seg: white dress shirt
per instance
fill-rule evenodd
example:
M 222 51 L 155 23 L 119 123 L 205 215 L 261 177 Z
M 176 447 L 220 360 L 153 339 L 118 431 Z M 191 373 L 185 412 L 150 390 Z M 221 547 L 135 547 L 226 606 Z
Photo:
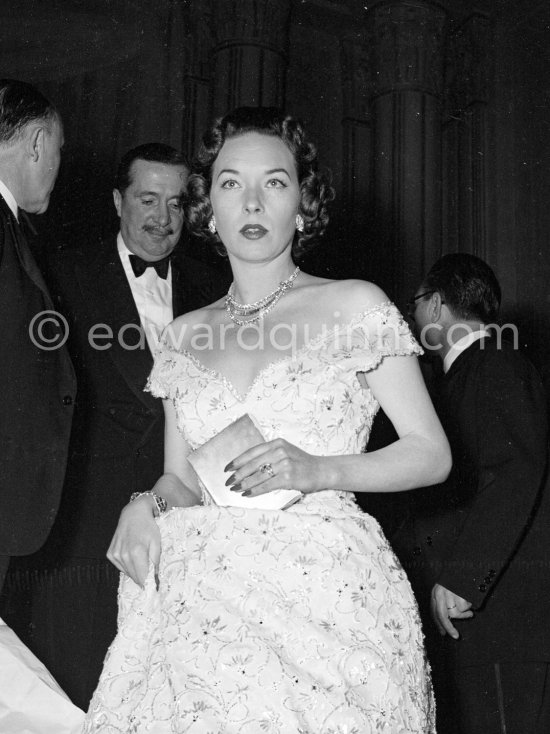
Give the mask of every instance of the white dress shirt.
M 444 373 L 447 373 L 451 366 L 459 355 L 472 344 L 477 340 L 490 335 L 486 329 L 482 328 L 482 329 L 470 332 L 453 344 L 444 358 L 443 365 Z
M 9 189 L 1 179 L 0 181 L 0 193 L 4 199 L 17 220 L 18 220 L 18 206 L 16 201 L 13 195 Z
M 118 252 L 134 299 L 149 348 L 153 354 L 157 349 L 160 335 L 165 327 L 173 320 L 171 264 L 169 264 L 167 279 L 160 278 L 153 267 L 149 267 L 138 279 L 134 274 L 129 257 L 132 253 L 125 244 L 121 233 L 119 232 L 117 239 Z M 134 343 L 133 336 L 129 334 L 127 340 L 129 344 Z

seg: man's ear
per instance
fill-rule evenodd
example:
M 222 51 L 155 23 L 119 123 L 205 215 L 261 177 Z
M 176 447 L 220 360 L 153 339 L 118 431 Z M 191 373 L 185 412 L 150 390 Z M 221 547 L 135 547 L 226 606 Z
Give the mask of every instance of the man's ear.
M 23 133 L 22 149 L 26 158 L 30 159 L 34 164 L 38 161 L 42 154 L 44 142 L 44 130 L 42 125 L 36 124 L 28 124 Z
M 431 295 L 430 301 L 429 312 L 432 323 L 436 323 L 440 320 L 442 308 L 444 304 L 440 293 L 436 291 Z
M 114 190 L 113 188 L 113 197 L 114 203 L 118 216 L 121 217 L 121 208 L 122 196 L 119 190 L 115 188 Z
M 29 126 L 26 143 L 26 152 L 34 163 L 36 163 L 42 155 L 44 143 L 44 127 L 39 125 Z

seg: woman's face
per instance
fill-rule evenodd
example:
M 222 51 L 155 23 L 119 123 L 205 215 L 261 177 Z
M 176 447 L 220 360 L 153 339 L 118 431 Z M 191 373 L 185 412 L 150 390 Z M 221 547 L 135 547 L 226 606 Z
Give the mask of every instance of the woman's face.
M 210 196 L 218 233 L 230 256 L 240 259 L 258 262 L 271 260 L 291 245 L 295 231 L 295 220 L 300 202 L 300 190 L 295 162 L 292 153 L 278 137 L 252 132 L 231 138 L 224 143 L 213 166 Z

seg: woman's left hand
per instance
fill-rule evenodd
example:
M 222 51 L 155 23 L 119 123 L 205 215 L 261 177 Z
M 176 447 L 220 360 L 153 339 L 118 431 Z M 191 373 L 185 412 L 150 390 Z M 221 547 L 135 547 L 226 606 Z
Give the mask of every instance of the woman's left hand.
M 303 451 L 297 447 L 282 439 L 275 440 L 257 445 L 238 456 L 226 467 L 226 471 L 233 472 L 226 482 L 232 491 L 242 492 L 242 496 L 257 496 L 279 489 L 298 490 L 304 493 L 316 492 L 327 487 L 326 457 L 314 456 Z

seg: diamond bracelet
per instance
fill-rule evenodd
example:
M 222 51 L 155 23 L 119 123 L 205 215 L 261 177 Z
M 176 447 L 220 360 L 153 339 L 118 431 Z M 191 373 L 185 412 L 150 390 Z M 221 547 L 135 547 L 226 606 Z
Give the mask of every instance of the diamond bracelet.
M 157 517 L 166 512 L 168 508 L 167 501 L 162 497 L 158 495 L 152 491 L 147 491 L 143 492 L 133 492 L 130 498 L 130 502 L 132 502 L 139 497 L 144 496 L 151 496 L 154 500 L 157 512 L 158 513 L 152 513 Z

